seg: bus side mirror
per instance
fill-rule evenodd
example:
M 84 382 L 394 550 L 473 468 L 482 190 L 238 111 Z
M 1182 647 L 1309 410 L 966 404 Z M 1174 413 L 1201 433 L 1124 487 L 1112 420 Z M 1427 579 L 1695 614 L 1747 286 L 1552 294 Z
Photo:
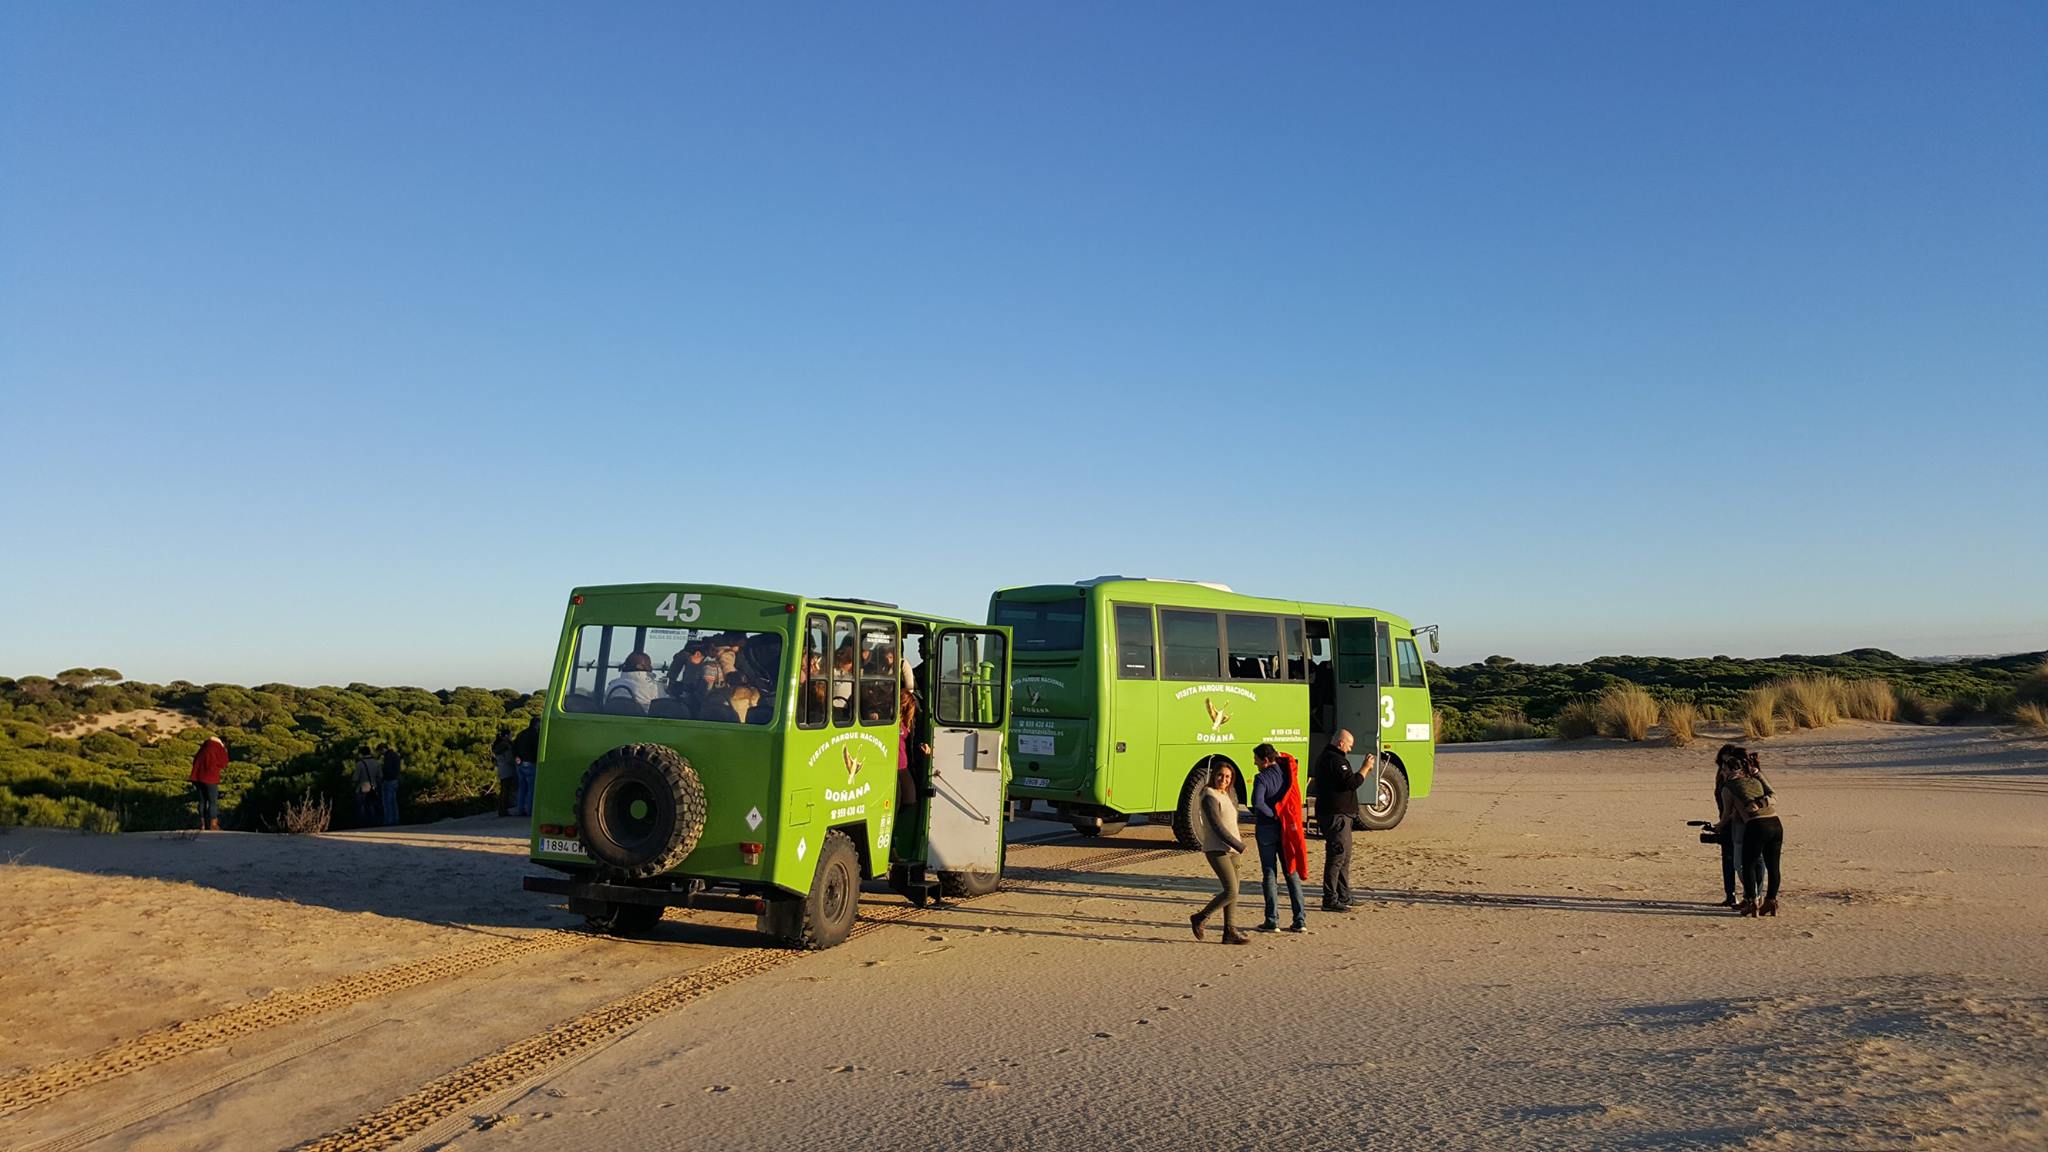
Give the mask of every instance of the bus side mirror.
M 1440 652 L 1440 646 L 1436 632 L 1431 632 L 1429 637 L 1430 647 L 1433 655 Z

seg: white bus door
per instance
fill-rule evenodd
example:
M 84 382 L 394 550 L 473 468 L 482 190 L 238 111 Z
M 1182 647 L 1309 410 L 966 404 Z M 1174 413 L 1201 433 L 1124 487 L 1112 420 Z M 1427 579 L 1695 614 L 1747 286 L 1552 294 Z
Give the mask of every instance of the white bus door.
M 941 873 L 998 873 L 1002 857 L 1004 785 L 1004 742 L 1010 669 L 1007 637 L 1001 629 L 941 628 L 936 638 L 937 672 L 931 683 L 934 699 L 930 797 L 927 828 L 928 868 Z

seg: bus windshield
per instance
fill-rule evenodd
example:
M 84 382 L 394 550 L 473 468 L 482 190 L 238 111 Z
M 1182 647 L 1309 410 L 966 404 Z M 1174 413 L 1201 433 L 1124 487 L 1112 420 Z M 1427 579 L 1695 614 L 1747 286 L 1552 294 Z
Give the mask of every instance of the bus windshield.
M 1078 596 L 1072 599 L 1040 602 L 1005 600 L 996 601 L 994 623 L 1012 628 L 1014 648 L 1021 653 L 1076 651 L 1082 648 L 1087 608 L 1085 599 Z

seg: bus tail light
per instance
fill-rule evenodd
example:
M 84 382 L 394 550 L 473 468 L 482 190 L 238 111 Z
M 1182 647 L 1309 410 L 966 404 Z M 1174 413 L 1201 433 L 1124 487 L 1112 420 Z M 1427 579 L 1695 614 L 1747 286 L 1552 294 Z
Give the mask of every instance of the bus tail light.
M 743 864 L 750 865 L 757 865 L 765 846 L 760 843 L 742 842 L 739 846 Z
M 573 839 L 577 837 L 577 827 L 573 825 L 541 824 L 538 829 L 539 833 L 544 836 Z

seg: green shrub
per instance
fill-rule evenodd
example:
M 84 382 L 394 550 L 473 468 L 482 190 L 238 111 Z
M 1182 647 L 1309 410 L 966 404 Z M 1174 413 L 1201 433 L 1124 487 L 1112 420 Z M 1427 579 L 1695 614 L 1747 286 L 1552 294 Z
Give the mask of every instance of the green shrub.
M 1942 704 L 1913 689 L 1895 690 L 1896 718 L 1901 723 L 1925 725 L 1936 723 Z

